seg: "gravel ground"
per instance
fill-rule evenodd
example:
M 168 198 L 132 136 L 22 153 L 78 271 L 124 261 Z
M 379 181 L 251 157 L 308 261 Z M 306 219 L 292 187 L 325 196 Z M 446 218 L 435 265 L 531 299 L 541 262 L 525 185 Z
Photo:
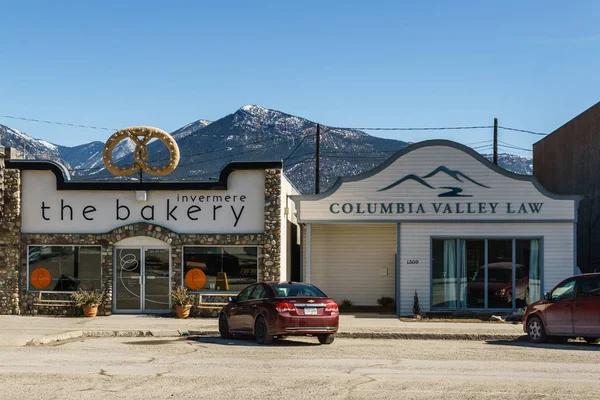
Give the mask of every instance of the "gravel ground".
M 581 343 L 534 345 L 527 342 L 501 342 L 338 339 L 330 346 L 319 346 L 314 338 L 290 339 L 276 342 L 271 346 L 259 346 L 249 340 L 223 340 L 212 337 L 175 339 L 129 338 L 89 339 L 36 347 L 0 347 L 0 399 L 159 399 L 183 397 L 201 399 L 410 399 L 543 399 L 548 398 L 597 399 L 600 386 L 600 345 L 588 345 Z

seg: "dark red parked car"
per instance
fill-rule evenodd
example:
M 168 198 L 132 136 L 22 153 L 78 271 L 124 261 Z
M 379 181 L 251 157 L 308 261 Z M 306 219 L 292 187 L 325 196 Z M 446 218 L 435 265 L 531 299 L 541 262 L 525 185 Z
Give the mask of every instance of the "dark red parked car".
M 528 306 L 525 312 L 523 328 L 532 342 L 538 343 L 544 341 L 549 337 L 559 337 L 566 338 L 581 337 L 590 343 L 596 343 L 600 337 L 600 273 L 575 276 L 565 279 L 549 292 L 544 294 L 544 298 Z
M 338 329 L 339 321 L 339 309 L 337 304 L 316 287 L 307 283 L 284 282 L 260 282 L 247 287 L 243 290 L 224 307 L 219 316 L 219 331 L 222 338 L 230 338 L 232 334 L 254 335 L 259 344 L 270 344 L 275 337 L 281 337 L 291 335 L 306 335 L 317 336 L 320 344 L 331 344 Z

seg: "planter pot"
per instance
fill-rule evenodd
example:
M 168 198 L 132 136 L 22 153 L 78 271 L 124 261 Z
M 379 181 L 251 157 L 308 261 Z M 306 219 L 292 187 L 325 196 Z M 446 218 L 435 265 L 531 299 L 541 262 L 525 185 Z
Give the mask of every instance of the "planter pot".
M 92 318 L 96 316 L 97 314 L 98 309 L 98 305 L 95 305 L 91 306 L 83 307 L 83 316 L 85 317 Z
M 187 305 L 185 306 L 175 306 L 175 309 L 177 317 L 180 318 L 184 319 L 189 317 L 192 306 L 193 305 Z

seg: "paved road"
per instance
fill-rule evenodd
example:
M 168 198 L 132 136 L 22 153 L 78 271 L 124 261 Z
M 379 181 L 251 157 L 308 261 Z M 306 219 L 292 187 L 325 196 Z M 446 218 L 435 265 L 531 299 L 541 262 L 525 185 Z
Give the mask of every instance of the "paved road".
M 534 346 L 526 342 L 497 342 L 337 339 L 331 346 L 318 346 L 313 338 L 284 340 L 267 347 L 256 346 L 252 341 L 237 340 L 225 341 L 211 336 L 193 339 L 123 338 L 92 339 L 35 347 L 0 347 L 0 399 L 155 399 L 178 398 L 215 399 L 485 399 L 542 399 L 547 398 L 598 399 L 600 388 L 600 346 L 580 343 L 539 345 Z

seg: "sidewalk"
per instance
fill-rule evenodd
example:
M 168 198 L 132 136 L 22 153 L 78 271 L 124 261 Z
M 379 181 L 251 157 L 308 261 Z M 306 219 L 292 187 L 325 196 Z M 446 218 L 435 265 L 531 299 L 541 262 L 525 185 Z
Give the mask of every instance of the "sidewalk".
M 161 337 L 174 337 L 192 335 L 218 335 L 217 319 L 192 318 L 188 319 L 179 319 L 167 316 L 139 315 L 112 315 L 107 317 L 86 318 L 11 316 L 0 316 L 0 346 L 18 346 L 42 344 L 84 337 L 109 337 L 113 336 L 132 337 L 146 336 Z M 425 322 L 403 322 L 394 316 L 374 314 L 340 314 L 340 329 L 337 337 L 397 339 L 434 339 L 457 340 L 513 340 L 523 335 L 522 324 L 497 323 Z

